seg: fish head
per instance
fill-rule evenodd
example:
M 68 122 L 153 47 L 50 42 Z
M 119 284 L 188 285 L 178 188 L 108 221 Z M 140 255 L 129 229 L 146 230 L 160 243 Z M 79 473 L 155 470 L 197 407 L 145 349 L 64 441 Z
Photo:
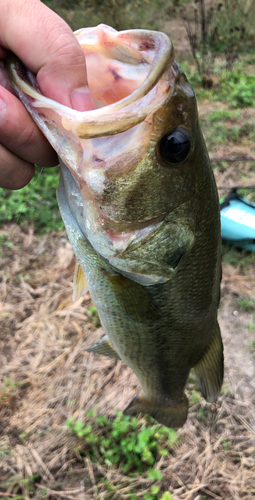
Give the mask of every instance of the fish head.
M 67 203 L 82 232 L 94 248 L 115 270 L 144 285 L 163 283 L 171 278 L 186 254 L 194 244 L 197 215 L 195 204 L 208 159 L 199 127 L 194 93 L 184 73 L 175 61 L 172 43 L 165 34 L 143 30 L 117 31 L 105 25 L 78 30 L 75 34 L 86 56 L 88 85 L 98 109 L 82 112 L 71 109 L 42 95 L 34 76 L 17 59 L 8 59 L 8 74 L 18 95 L 59 156 L 62 168 L 63 184 Z

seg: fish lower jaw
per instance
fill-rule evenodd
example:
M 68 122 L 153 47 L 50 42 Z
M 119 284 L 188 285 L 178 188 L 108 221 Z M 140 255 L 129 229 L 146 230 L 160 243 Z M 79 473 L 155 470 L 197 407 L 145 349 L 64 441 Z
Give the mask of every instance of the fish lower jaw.
M 180 400 L 174 403 L 169 398 L 169 403 L 166 399 L 164 405 L 161 400 L 161 402 L 151 401 L 145 398 L 143 394 L 135 397 L 127 407 L 124 411 L 124 414 L 133 416 L 141 412 L 148 414 L 157 420 L 161 424 L 171 428 L 178 428 L 183 426 L 187 418 L 188 410 L 188 399 L 184 393 L 183 396 Z

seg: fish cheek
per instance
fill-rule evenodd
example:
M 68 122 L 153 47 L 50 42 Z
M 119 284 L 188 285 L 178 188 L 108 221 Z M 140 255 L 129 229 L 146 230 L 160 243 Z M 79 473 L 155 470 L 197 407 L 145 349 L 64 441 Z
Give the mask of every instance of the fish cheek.
M 167 275 L 168 279 L 172 276 L 172 272 L 176 270 L 185 256 L 192 248 L 195 242 L 196 226 L 196 214 L 198 211 L 197 203 L 192 199 L 173 210 L 169 213 L 158 227 L 145 238 L 131 243 L 122 255 L 131 258 L 134 260 L 146 263 L 151 266 L 150 271 L 151 273 L 154 267 L 158 273 L 161 267 L 163 273 Z

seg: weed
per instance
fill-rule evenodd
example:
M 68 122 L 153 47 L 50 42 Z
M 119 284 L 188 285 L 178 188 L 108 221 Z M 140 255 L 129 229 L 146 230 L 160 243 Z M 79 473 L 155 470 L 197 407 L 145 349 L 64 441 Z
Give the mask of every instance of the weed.
M 197 404 L 199 401 L 200 397 L 198 392 L 194 390 L 193 390 L 191 395 L 191 399 L 194 404 Z
M 221 393 L 224 394 L 231 394 L 231 390 L 227 387 L 225 383 L 223 383 L 223 385 L 221 389 Z
M 221 72 L 218 78 L 218 84 L 209 89 L 210 90 L 202 88 L 202 79 L 192 66 L 191 67 L 185 62 L 180 65 L 186 74 L 191 84 L 196 90 L 196 95 L 197 99 L 207 99 L 220 101 L 226 104 L 227 103 L 233 108 L 237 108 L 254 107 L 255 103 L 255 75 L 247 72 L 246 60 L 241 60 L 236 65 L 235 71 L 231 71 L 226 69 Z M 224 114 L 229 112 L 222 110 L 222 116 L 218 116 L 221 120 L 225 120 Z M 233 120 L 235 115 L 229 117 Z M 216 117 L 217 117 L 218 110 L 216 113 Z
M 109 466 L 121 463 L 123 472 L 129 473 L 133 471 L 142 472 L 148 471 L 148 480 L 160 480 L 162 477 L 158 470 L 153 469 L 158 454 L 167 455 L 175 442 L 176 436 L 176 431 L 157 425 L 146 425 L 143 418 L 142 421 L 126 416 L 119 412 L 115 418 L 111 421 L 103 415 L 99 416 L 93 421 L 85 423 L 81 422 L 75 422 L 73 417 L 66 424 L 71 432 L 77 435 L 80 440 L 79 445 L 79 453 L 88 457 L 93 461 L 98 461 Z
M 248 329 L 251 333 L 254 333 L 255 327 L 255 323 L 253 322 L 251 322 L 246 325 Z
M 230 447 L 232 443 L 230 439 L 229 441 L 229 438 L 225 437 L 226 438 L 222 438 L 221 443 L 222 444 L 224 449 L 226 452 L 229 451 L 229 445 Z
M 250 341 L 252 342 L 247 343 L 247 346 L 252 349 L 255 349 L 255 340 Z
M 6 455 L 11 454 L 11 451 L 8 449 L 6 449 L 0 448 L 0 457 L 1 459 L 1 455 Z
M 8 480 L 1 483 L 1 487 L 4 489 L 8 489 L 9 490 L 13 488 L 17 489 L 17 486 L 22 492 L 24 488 L 28 493 L 29 491 L 29 497 L 35 493 L 35 483 L 41 478 L 41 474 L 40 473 L 36 473 L 36 474 L 30 476 L 26 478 L 21 478 L 18 476 L 14 476 L 9 479 Z M 9 498 L 18 500 L 19 499 L 29 498 L 28 497 L 28 495 L 19 495 L 19 494 L 15 496 L 12 495 L 11 494 Z M 5 499 L 9 497 L 4 497 Z
M 96 308 L 94 305 L 89 308 L 88 307 L 88 312 L 90 313 L 92 320 L 93 323 L 96 328 L 99 328 L 101 325 L 100 319 Z
M 0 246 L 4 245 L 8 247 L 13 247 L 13 243 L 12 242 L 8 240 L 8 236 L 6 235 L 1 235 L 0 233 Z
M 204 410 L 205 409 L 201 406 L 199 410 L 198 417 L 199 418 L 202 420 L 205 420 Z
M 12 381 L 10 377 L 6 377 L 5 381 L 4 379 L 3 388 L 4 392 L 8 390 L 10 388 L 12 388 L 22 385 L 22 382 L 16 381 L 17 382 L 13 381 Z
M 159 499 L 162 500 L 173 500 L 173 498 L 171 494 L 169 493 L 171 492 L 165 492 L 161 498 Z
M 248 252 L 245 250 L 240 250 L 235 248 L 231 245 L 227 243 L 223 243 L 222 246 L 222 257 L 224 262 L 234 265 L 235 267 L 239 267 L 243 269 L 243 270 L 245 274 L 245 269 L 252 265 L 254 262 L 254 253 L 250 252 Z
M 253 313 L 255 310 L 255 303 L 254 299 L 246 297 L 244 297 L 240 296 L 237 300 L 237 305 L 242 308 L 246 311 L 250 313 Z
M 148 479 L 151 481 L 157 480 L 161 480 L 163 477 L 157 469 L 150 469 L 148 475 Z
M 240 69 L 231 72 L 225 71 L 220 80 L 221 84 L 221 92 L 224 99 L 230 102 L 231 106 L 235 108 L 238 107 L 250 107 L 254 106 L 255 102 L 255 75 L 246 72 L 244 74 Z
M 143 498 L 145 499 L 143 500 L 158 500 L 158 494 L 160 490 L 160 488 L 159 486 L 155 484 L 150 488 L 150 492 L 149 494 L 145 493 Z

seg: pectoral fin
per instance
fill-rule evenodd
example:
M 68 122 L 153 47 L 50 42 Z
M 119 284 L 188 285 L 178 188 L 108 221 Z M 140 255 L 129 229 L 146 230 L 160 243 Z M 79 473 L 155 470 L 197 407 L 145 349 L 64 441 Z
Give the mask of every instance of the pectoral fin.
M 85 349 L 89 352 L 92 352 L 112 358 L 120 360 L 121 359 L 118 354 L 114 349 L 111 344 L 107 336 L 106 335 L 100 339 L 100 341 L 95 344 L 87 349 Z
M 73 301 L 77 300 L 79 298 L 83 295 L 88 291 L 88 287 L 85 275 L 78 261 L 77 259 L 74 273 L 73 284 Z
M 126 315 L 136 319 L 136 321 L 142 322 L 160 319 L 162 317 L 160 309 L 154 301 L 147 288 L 131 280 L 120 274 L 111 274 L 104 269 L 104 273 L 106 278 L 113 288 L 118 298 L 118 303 L 122 308 Z
M 205 353 L 202 357 L 194 367 L 195 374 L 201 391 L 204 398 L 210 403 L 214 402 L 217 398 L 220 392 L 223 380 L 224 370 L 223 359 L 224 361 L 223 352 L 223 346 L 222 342 L 221 335 L 218 323 L 216 325 L 215 333 L 208 348 Z
M 161 424 L 171 428 L 178 428 L 183 426 L 187 418 L 188 408 L 188 402 L 187 398 L 184 394 L 182 398 L 176 405 L 167 405 L 159 404 L 149 401 L 142 395 L 139 396 L 135 397 L 124 411 L 124 414 L 129 415 L 136 415 L 141 412 L 148 414 L 157 420 Z

